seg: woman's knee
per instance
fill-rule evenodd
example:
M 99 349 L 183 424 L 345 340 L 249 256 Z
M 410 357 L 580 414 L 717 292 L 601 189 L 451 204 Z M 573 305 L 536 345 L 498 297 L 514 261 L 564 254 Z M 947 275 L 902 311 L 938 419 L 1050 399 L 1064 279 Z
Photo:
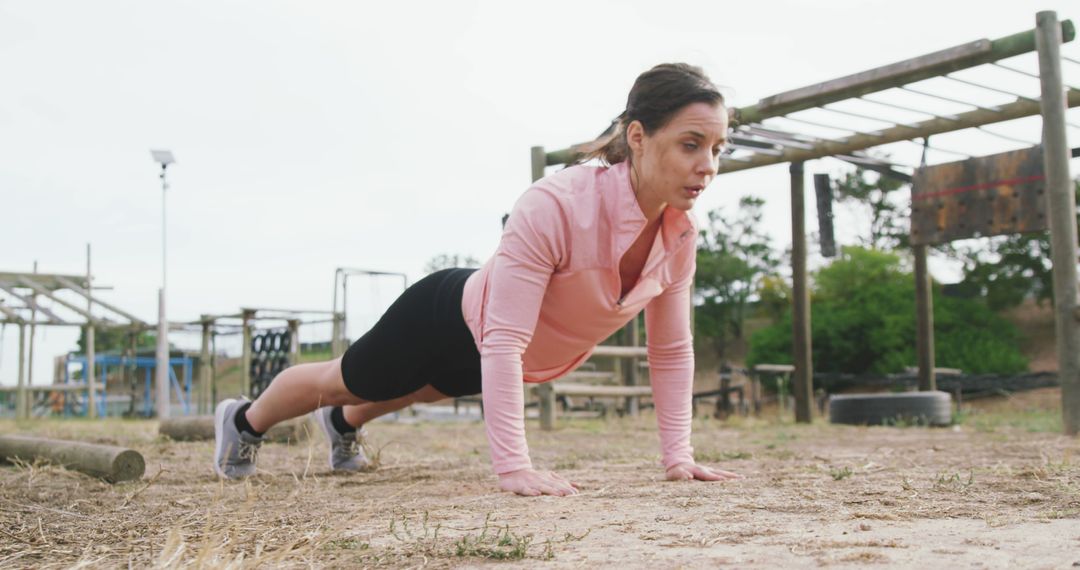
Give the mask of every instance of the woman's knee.
M 319 391 L 326 402 L 326 405 L 353 405 L 366 402 L 355 395 L 346 387 L 341 371 L 341 357 L 317 364 L 320 368 L 317 374 L 318 378 Z
M 413 402 L 422 403 L 430 403 L 449 398 L 449 396 L 445 395 L 429 384 L 424 386 L 412 394 L 410 395 Z

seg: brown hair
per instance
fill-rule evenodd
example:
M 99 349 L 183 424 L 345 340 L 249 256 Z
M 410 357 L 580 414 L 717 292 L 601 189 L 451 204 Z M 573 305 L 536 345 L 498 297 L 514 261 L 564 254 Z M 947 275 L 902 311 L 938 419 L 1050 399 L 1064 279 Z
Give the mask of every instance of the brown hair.
M 699 67 L 683 63 L 659 64 L 638 76 L 628 96 L 625 111 L 612 121 L 611 126 L 594 141 L 581 147 L 582 156 L 575 162 L 579 163 L 598 158 L 608 165 L 628 160 L 630 153 L 626 138 L 626 126 L 636 120 L 641 122 L 646 134 L 650 135 L 667 124 L 675 114 L 688 105 L 700 102 L 723 105 L 725 100 L 719 90 Z

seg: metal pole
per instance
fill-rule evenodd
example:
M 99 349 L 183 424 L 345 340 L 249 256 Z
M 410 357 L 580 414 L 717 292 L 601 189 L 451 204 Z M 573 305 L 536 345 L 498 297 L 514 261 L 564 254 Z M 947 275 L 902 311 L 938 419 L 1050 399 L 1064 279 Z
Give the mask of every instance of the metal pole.
M 810 310 L 807 269 L 807 248 L 805 226 L 804 170 L 802 162 L 794 162 L 790 164 L 791 186 L 793 301 L 793 354 L 795 371 L 793 388 L 796 404 L 796 421 L 800 423 L 812 422 L 813 402 Z
M 95 367 L 96 363 L 95 342 L 95 330 L 93 319 L 88 317 L 86 329 L 86 351 L 87 363 L 84 369 L 84 376 L 87 383 L 88 397 L 87 413 L 90 418 L 98 417 Z M 88 242 L 86 249 L 87 253 L 87 269 L 86 273 L 87 291 L 87 312 L 92 311 L 92 295 L 91 246 Z
M 1036 15 L 1037 27 L 1036 42 L 1039 58 L 1041 90 L 1041 108 L 1043 119 L 1043 144 L 1053 268 L 1054 300 L 1059 378 L 1062 389 L 1062 407 L 1064 430 L 1066 434 L 1073 435 L 1080 433 L 1080 324 L 1078 317 L 1077 261 L 1078 257 L 1075 196 L 1069 174 L 1069 152 L 1065 131 L 1065 113 L 1060 56 L 1061 30 L 1054 11 L 1042 11 Z
M 166 289 L 166 270 L 167 266 L 166 259 L 166 254 L 167 250 L 166 245 L 166 199 L 167 193 L 166 191 L 168 187 L 166 178 L 167 164 L 162 163 L 162 170 L 160 176 L 162 183 L 162 289 Z
M 156 410 L 159 420 L 170 418 L 171 406 L 169 367 L 168 323 L 166 305 L 166 205 L 166 191 L 168 187 L 166 178 L 167 164 L 162 163 L 162 170 L 160 176 L 162 183 L 162 285 L 159 291 L 159 303 L 155 377 L 156 391 Z
M 927 245 L 916 245 L 914 248 L 917 313 L 917 340 L 918 378 L 918 386 L 920 391 L 936 391 L 935 358 L 934 346 L 932 281 L 927 266 Z
M 156 351 L 155 360 L 156 364 L 155 369 L 155 410 L 159 420 L 170 418 L 171 406 L 169 368 L 168 325 L 166 314 L 166 304 L 165 291 L 164 287 L 159 290 L 159 304 Z
M 26 384 L 24 355 L 25 349 L 25 323 L 19 322 L 19 347 L 18 370 L 18 384 L 16 406 L 16 417 L 19 419 L 26 419 L 29 417 L 28 410 L 27 388 Z

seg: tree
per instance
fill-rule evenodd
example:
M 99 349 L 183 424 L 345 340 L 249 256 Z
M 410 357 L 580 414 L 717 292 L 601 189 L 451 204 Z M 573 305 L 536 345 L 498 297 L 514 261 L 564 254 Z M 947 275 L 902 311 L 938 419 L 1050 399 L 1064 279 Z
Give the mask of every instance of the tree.
M 721 208 L 708 212 L 708 225 L 700 231 L 697 254 L 697 269 L 695 277 L 696 294 L 702 301 L 695 309 L 696 327 L 703 336 L 710 337 L 717 353 L 723 360 L 726 343 L 732 338 L 738 339 L 743 337 L 743 324 L 750 301 L 765 277 L 774 274 L 778 263 L 768 235 L 761 230 L 764 199 L 749 196 L 741 198 L 736 215 L 728 218 Z
M 949 243 L 932 246 L 934 252 L 963 263 L 963 278 L 960 283 L 946 287 L 949 295 L 970 298 L 980 298 L 994 311 L 1018 305 L 1028 298 L 1034 298 L 1040 302 L 1052 299 L 1052 268 L 1049 232 L 1027 234 L 1015 234 L 967 241 L 957 245 Z M 868 234 L 859 238 L 864 246 L 887 251 L 909 248 L 910 206 L 893 198 L 896 191 L 906 188 L 908 184 L 872 171 L 856 169 L 842 177 L 837 184 L 837 201 L 859 204 L 868 212 L 871 222 Z M 1080 202 L 1080 181 L 1076 181 L 1077 202 Z M 1076 221 L 1080 229 L 1080 209 Z
M 844 247 L 840 258 L 816 273 L 812 307 L 813 357 L 816 371 L 859 374 L 866 373 L 896 373 L 915 363 L 916 312 L 913 275 L 903 268 L 899 256 L 892 253 L 856 247 Z M 968 372 L 1012 373 L 1026 370 L 1027 362 L 1018 350 L 1018 333 L 1013 325 L 974 300 L 946 297 L 936 301 L 934 307 L 936 356 L 940 366 L 960 368 Z M 748 364 L 792 362 L 791 316 L 789 310 L 778 323 L 759 331 L 751 339 Z
M 868 234 L 858 237 L 864 247 L 882 250 L 890 250 L 909 247 L 909 232 L 910 206 L 907 201 L 900 201 L 894 197 L 898 191 L 910 187 L 908 183 L 865 169 L 858 168 L 848 172 L 838 180 L 836 196 L 838 202 L 858 205 L 869 213 L 870 225 Z
M 964 263 L 964 277 L 960 283 L 949 288 L 951 293 L 964 297 L 982 297 L 990 308 L 998 310 L 1018 305 L 1028 298 L 1034 298 L 1040 302 L 1053 299 L 1051 248 L 1049 231 L 1035 233 L 1017 234 L 988 238 L 958 249 L 959 256 Z M 1078 203 L 1080 201 L 1080 179 L 1075 188 Z M 1080 231 L 1080 208 L 1077 214 L 1078 231 Z
M 480 261 L 471 256 L 455 254 L 439 254 L 430 259 L 424 266 L 424 271 L 426 275 L 443 269 L 459 267 L 480 267 Z
M 100 354 L 111 352 L 121 352 L 130 348 L 130 329 L 121 327 L 95 328 L 95 353 Z M 156 348 L 156 333 L 152 331 L 141 331 L 136 334 L 135 351 Z M 86 327 L 80 329 L 80 335 L 76 345 L 79 353 L 86 354 Z

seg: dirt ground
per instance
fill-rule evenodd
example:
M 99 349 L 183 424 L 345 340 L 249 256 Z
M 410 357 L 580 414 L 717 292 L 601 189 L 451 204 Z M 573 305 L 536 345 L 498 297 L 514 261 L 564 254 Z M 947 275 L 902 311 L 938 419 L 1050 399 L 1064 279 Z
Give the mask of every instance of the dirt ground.
M 747 479 L 732 483 L 664 482 L 658 460 L 656 431 L 650 413 L 638 418 L 564 421 L 553 433 L 529 427 L 534 461 L 581 484 L 581 495 L 565 498 L 522 498 L 498 492 L 489 469 L 483 426 L 476 422 L 373 423 L 369 428 L 381 465 L 374 472 L 338 476 L 326 470 L 326 446 L 319 437 L 292 445 L 267 444 L 260 453 L 260 474 L 245 482 L 220 482 L 210 468 L 212 442 L 179 443 L 158 438 L 155 422 L 88 421 L 0 422 L 0 433 L 28 433 L 131 446 L 145 455 L 148 469 L 142 481 L 113 485 L 54 466 L 24 464 L 0 468 L 0 568 L 119 567 L 456 567 L 461 566 L 670 568 L 832 566 L 1065 568 L 1080 565 L 1080 440 L 1057 435 L 1056 389 L 1005 400 L 980 403 L 951 428 L 796 425 L 775 419 L 695 420 L 694 442 L 699 461 L 741 472 Z

